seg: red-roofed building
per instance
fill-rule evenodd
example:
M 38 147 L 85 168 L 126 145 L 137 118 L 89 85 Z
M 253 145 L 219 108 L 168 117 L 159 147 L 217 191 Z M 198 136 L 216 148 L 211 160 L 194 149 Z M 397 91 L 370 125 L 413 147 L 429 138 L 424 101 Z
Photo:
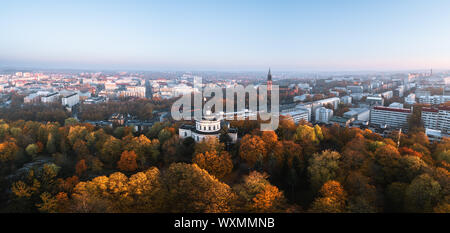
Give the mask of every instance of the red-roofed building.
M 444 106 L 443 105 L 433 108 L 422 108 L 422 120 L 424 124 L 424 127 L 428 129 L 439 130 L 446 134 L 450 132 L 450 106 Z
M 377 106 L 371 110 L 370 117 L 370 123 L 376 125 L 383 126 L 385 125 L 392 128 L 399 129 L 401 128 L 405 130 L 408 128 L 408 120 L 411 114 L 411 109 L 396 108 Z

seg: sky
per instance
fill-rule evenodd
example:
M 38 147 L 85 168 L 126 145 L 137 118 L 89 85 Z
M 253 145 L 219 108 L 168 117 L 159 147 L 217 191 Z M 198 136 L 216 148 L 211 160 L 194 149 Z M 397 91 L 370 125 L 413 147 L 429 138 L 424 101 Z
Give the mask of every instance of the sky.
M 0 67 L 82 68 L 91 69 L 183 70 L 266 70 L 270 67 L 275 71 L 335 71 L 435 69 L 450 69 L 450 0 L 324 0 L 297 1 L 285 0 L 179 0 L 143 1 L 131 0 L 123 1 L 111 0 L 107 1 L 91 0 L 63 1 L 15 0 L 2 2 L 0 9 Z

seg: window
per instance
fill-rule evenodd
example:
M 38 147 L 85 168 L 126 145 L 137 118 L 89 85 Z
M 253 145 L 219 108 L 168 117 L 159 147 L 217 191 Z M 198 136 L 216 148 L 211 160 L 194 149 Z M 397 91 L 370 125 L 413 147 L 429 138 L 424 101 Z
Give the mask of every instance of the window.
M 211 130 L 211 126 L 209 126 L 209 130 Z

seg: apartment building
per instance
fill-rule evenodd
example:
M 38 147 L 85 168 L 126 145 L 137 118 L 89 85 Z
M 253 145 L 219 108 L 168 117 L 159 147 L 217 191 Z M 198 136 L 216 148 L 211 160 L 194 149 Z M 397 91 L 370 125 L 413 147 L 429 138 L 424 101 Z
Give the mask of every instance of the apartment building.
M 412 112 L 411 109 L 395 108 L 378 106 L 374 106 L 370 113 L 370 123 L 374 125 L 386 126 L 398 129 L 402 128 L 403 129 L 407 129 L 408 125 L 408 120 Z
M 72 107 L 80 102 L 80 97 L 78 93 L 75 93 L 65 96 L 61 99 L 63 107 L 64 106 Z
M 440 107 L 432 108 L 422 108 L 422 119 L 425 128 L 435 130 L 439 130 L 446 134 L 450 133 L 450 106 L 438 106 Z

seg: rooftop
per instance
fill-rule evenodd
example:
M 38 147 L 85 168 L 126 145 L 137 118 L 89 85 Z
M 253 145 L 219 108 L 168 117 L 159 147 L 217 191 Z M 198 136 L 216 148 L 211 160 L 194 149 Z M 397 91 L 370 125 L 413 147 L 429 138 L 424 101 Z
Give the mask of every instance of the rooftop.
M 387 107 L 378 106 L 374 107 L 374 111 L 375 110 L 389 111 L 396 112 L 411 113 L 411 110 L 409 109 L 395 108 Z

